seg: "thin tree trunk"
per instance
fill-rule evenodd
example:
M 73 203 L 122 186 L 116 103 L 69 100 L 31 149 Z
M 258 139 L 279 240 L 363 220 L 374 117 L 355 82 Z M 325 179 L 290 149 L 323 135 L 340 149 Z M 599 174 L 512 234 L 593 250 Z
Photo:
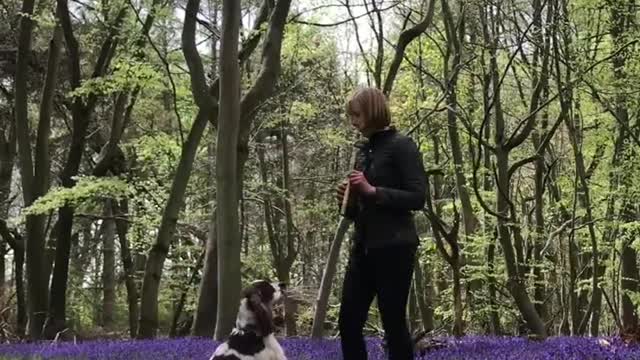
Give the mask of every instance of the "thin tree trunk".
M 316 300 L 316 306 L 311 333 L 311 337 L 315 339 L 321 339 L 324 335 L 324 329 L 326 316 L 329 302 L 329 298 L 336 271 L 341 246 L 347 231 L 351 223 L 346 217 L 341 217 L 340 221 L 333 239 L 330 250 L 324 270 L 318 293 Z
M 484 214 L 485 219 L 484 224 L 484 235 L 490 239 L 486 249 L 487 263 L 489 273 L 487 279 L 488 286 L 489 320 L 489 334 L 498 335 L 502 333 L 500 322 L 500 317 L 498 311 L 496 284 L 495 255 L 496 242 L 497 238 L 497 229 L 491 218 L 490 214 L 486 212 Z M 486 172 L 483 178 L 483 190 L 488 193 L 495 190 L 492 184 L 493 178 L 490 174 L 491 164 L 491 153 L 488 148 L 483 151 L 483 166 Z M 490 74 L 485 74 L 484 78 L 483 93 L 483 102 L 486 112 L 490 100 L 489 95 L 491 78 Z M 486 125 L 483 136 L 487 142 L 491 140 L 491 127 Z M 488 117 L 489 113 L 484 115 Z
M 409 305 L 408 303 L 409 310 L 409 314 L 408 319 L 410 332 L 415 333 L 419 331 L 420 321 L 420 317 L 418 313 L 417 299 L 416 294 L 415 282 L 413 282 L 410 288 L 409 299 Z
M 192 331 L 193 336 L 212 338 L 214 334 L 215 330 L 218 295 L 218 271 L 217 238 L 216 223 L 217 215 L 215 203 L 216 197 L 215 191 L 211 191 L 210 198 L 212 205 L 206 244 L 203 270 L 199 288 L 197 306 L 195 313 Z M 208 163 L 209 173 L 208 180 L 210 189 L 216 189 L 215 166 L 216 147 L 215 142 L 212 141 L 208 146 Z M 215 41 L 212 47 L 213 57 L 213 72 L 217 73 L 217 41 Z M 217 24 L 217 16 L 218 10 L 217 6 L 215 6 L 214 19 Z
M 197 149 L 208 120 L 207 111 L 199 110 L 182 150 L 180 159 L 167 203 L 164 210 L 158 234 L 150 251 L 146 263 L 141 296 L 140 317 L 137 338 L 151 338 L 155 337 L 158 325 L 158 295 L 163 266 L 169 250 L 170 244 L 173 239 L 181 205 L 189 180 Z
M 495 275 L 496 275 L 495 268 L 495 243 L 493 240 L 489 245 L 487 251 L 487 257 L 488 269 L 490 273 L 488 284 L 488 300 L 490 308 L 489 313 L 489 333 L 493 335 L 500 335 L 502 332 L 500 322 L 500 317 L 498 311 Z
M 452 264 L 452 271 L 453 277 L 452 281 L 453 285 L 454 310 L 453 308 L 454 315 L 453 334 L 456 336 L 462 336 L 464 332 L 463 312 L 462 297 L 461 272 L 460 267 L 458 260 Z
M 251 129 L 251 124 L 255 116 L 256 109 L 273 94 L 281 71 L 281 61 L 280 56 L 284 33 L 284 29 L 292 0 L 279 0 L 276 4 L 272 14 L 263 49 L 262 60 L 262 68 L 252 87 L 242 98 L 240 102 L 240 120 L 237 140 L 228 140 L 234 142 L 237 153 L 234 162 L 238 168 L 234 171 L 228 170 L 228 174 L 235 174 L 235 178 L 227 180 L 230 183 L 238 183 L 237 189 L 242 189 L 244 180 L 244 169 L 248 156 L 249 147 L 248 146 Z M 238 307 L 227 302 L 223 307 L 219 301 L 218 309 L 225 309 L 232 314 L 225 314 L 225 319 L 220 318 L 222 312 L 218 310 L 218 324 L 224 326 L 220 330 L 216 329 L 216 337 L 231 330 Z M 226 289 L 220 284 L 221 291 L 233 291 L 233 288 Z M 223 240 L 219 238 L 219 247 Z M 220 235 L 222 229 L 218 228 L 218 232 Z M 234 285 L 230 283 L 230 286 L 240 286 L 240 284 Z M 223 175 L 217 174 L 218 178 Z M 218 274 L 222 278 L 223 274 Z
M 493 101 L 495 109 L 495 155 L 497 172 L 496 181 L 496 201 L 498 238 L 502 247 L 507 275 L 507 287 L 513 298 L 524 320 L 532 331 L 539 336 L 546 337 L 546 329 L 528 294 L 521 274 L 519 270 L 515 251 L 509 229 L 511 220 L 516 220 L 510 218 L 510 193 L 509 156 L 510 150 L 526 138 L 524 130 L 512 141 L 507 142 L 506 125 L 502 109 L 500 82 L 496 53 L 498 46 L 499 35 L 497 31 L 499 22 L 500 10 L 498 9 L 496 13 L 492 15 L 494 31 L 491 50 L 490 65 L 491 79 L 494 91 Z
M 222 21 L 220 61 L 220 101 L 218 117 L 219 123 L 216 157 L 217 202 L 218 206 L 216 227 L 217 231 L 218 251 L 218 282 L 219 286 L 216 329 L 214 335 L 215 339 L 220 340 L 227 337 L 234 325 L 241 291 L 241 244 L 239 236 L 239 220 L 238 209 L 239 189 L 237 157 L 238 139 L 240 120 L 240 81 L 238 61 L 238 44 L 241 8 L 238 2 L 231 0 L 224 0 L 222 7 Z
M 205 253 L 203 272 L 199 289 L 198 302 L 192 332 L 194 336 L 211 338 L 214 336 L 217 313 L 218 291 L 218 267 L 217 240 L 216 222 L 217 214 L 217 210 L 213 210 L 210 220 Z
M 198 273 L 202 268 L 205 256 L 206 250 L 203 250 L 199 256 L 197 261 L 194 267 L 193 267 L 191 275 L 188 281 L 184 286 L 173 316 L 172 323 L 169 334 L 169 337 L 181 336 L 183 334 L 178 334 L 178 325 L 180 317 L 183 311 L 189 289 L 194 282 Z
M 434 299 L 433 287 L 431 283 L 431 277 L 429 272 L 423 272 L 419 259 L 416 259 L 416 263 L 414 267 L 414 284 L 416 293 L 418 309 L 419 311 L 424 331 L 428 332 L 434 329 L 434 312 L 432 304 Z
M 16 144 L 15 123 L 14 119 L 2 119 L 0 126 L 0 219 L 7 219 L 9 213 L 11 188 L 13 177 L 13 171 L 16 154 Z M 7 291 L 10 286 L 6 282 L 6 255 L 8 251 L 4 242 L 0 249 L 0 304 L 4 305 Z M 7 321 L 6 317 L 3 315 L 0 321 Z M 6 236 L 12 236 L 7 230 Z M 9 243 L 8 239 L 4 240 Z M 10 101 L 9 97 L 7 100 Z
M 631 245 L 635 238 L 634 232 L 630 232 L 631 239 L 623 239 L 620 258 L 621 264 L 621 280 L 620 284 L 621 300 L 620 314 L 623 328 L 629 331 L 636 331 L 638 324 L 638 314 L 629 294 L 637 291 L 639 278 L 636 251 Z M 628 81 L 627 59 L 633 56 L 628 49 L 611 59 L 614 73 L 616 92 L 614 101 L 615 113 L 620 127 L 624 127 L 631 130 L 627 90 L 626 86 Z M 624 2 L 611 1 L 611 35 L 613 39 L 614 51 L 623 46 L 628 40 L 628 33 L 637 27 L 635 19 L 637 15 L 637 9 L 635 9 L 635 0 Z M 634 186 L 635 177 L 628 168 L 623 170 L 621 185 L 624 193 L 629 193 Z M 621 213 L 621 218 L 624 223 L 633 222 L 637 217 L 637 210 L 634 212 L 626 199 L 624 198 Z M 627 151 L 637 154 L 637 150 L 625 145 Z M 628 131 L 620 131 L 626 140 L 630 135 Z M 637 134 L 637 129 L 632 129 Z
M 139 308 L 138 303 L 139 295 L 138 288 L 135 281 L 135 270 L 131 252 L 131 248 L 127 237 L 128 229 L 128 223 L 127 219 L 122 219 L 122 217 L 128 216 L 128 199 L 123 199 L 119 204 L 112 202 L 114 216 L 116 217 L 116 228 L 118 235 L 121 259 L 123 265 L 125 277 L 125 284 L 127 292 L 127 301 L 129 313 L 129 332 L 131 339 L 136 338 L 137 334 L 137 329 L 139 314 Z
M 194 317 L 193 324 L 191 331 L 193 336 L 212 338 L 214 334 L 215 330 L 218 293 L 218 282 L 217 245 L 216 220 L 217 216 L 215 204 L 216 197 L 214 189 L 216 188 L 216 166 L 215 162 L 216 148 L 215 142 L 211 141 L 207 147 L 208 157 L 208 183 L 211 190 L 209 194 L 209 198 L 212 204 L 211 213 L 208 226 L 207 242 L 205 248 L 205 253 L 203 269 L 199 287 L 197 306 Z M 218 38 L 213 36 L 211 44 L 212 61 L 211 62 L 211 73 L 217 75 L 218 71 Z M 218 18 L 219 8 L 217 2 L 209 0 L 208 4 L 214 26 L 218 26 Z
M 110 330 L 114 324 L 114 314 L 116 302 L 115 261 L 115 237 L 116 233 L 114 220 L 110 219 L 113 213 L 112 208 L 110 204 L 111 200 L 106 200 L 105 205 L 105 230 L 102 235 L 103 269 L 102 275 L 103 293 L 102 325 L 106 330 Z
M 0 304 L 5 304 L 5 296 L 7 292 L 7 284 L 5 280 L 6 278 L 6 262 L 7 248 L 4 242 L 0 248 Z M 6 322 L 6 314 L 0 314 L 0 321 Z
M 632 231 L 628 231 L 622 238 L 621 253 L 620 257 L 621 265 L 620 283 L 621 293 L 621 299 L 620 314 L 623 327 L 626 331 L 633 331 L 638 328 L 638 316 L 636 307 L 629 294 L 633 294 L 637 293 L 638 287 L 638 269 L 636 251 L 631 244 L 636 238 L 636 232 Z M 630 222 L 634 221 L 635 213 L 633 206 L 626 201 L 623 206 L 622 215 L 623 221 Z
M 16 238 L 16 247 L 14 247 L 15 280 L 17 311 L 17 336 L 24 336 L 26 330 L 28 318 L 27 313 L 27 304 L 25 296 L 24 281 L 25 246 L 25 241 L 21 238 Z
M 281 132 L 280 136 L 282 153 L 282 188 L 284 192 L 284 196 L 282 200 L 285 214 L 285 243 L 280 248 L 281 250 L 286 249 L 286 253 L 280 253 L 280 258 L 278 262 L 278 276 L 279 280 L 287 285 L 290 281 L 290 274 L 291 268 L 297 256 L 296 240 L 291 201 L 293 197 L 292 182 L 289 163 L 288 124 L 285 116 L 281 128 Z M 287 336 L 297 336 L 297 331 L 296 320 L 297 302 L 288 297 L 285 301 L 285 330 Z
M 444 77 L 446 82 L 449 86 L 447 89 L 447 127 L 450 143 L 451 154 L 454 162 L 456 186 L 456 190 L 462 206 L 465 231 L 466 236 L 471 236 L 475 231 L 478 225 L 478 221 L 473 211 L 469 194 L 466 187 L 467 183 L 464 173 L 464 164 L 463 155 L 458 132 L 457 115 L 457 109 L 458 105 L 457 96 L 457 82 L 458 80 L 457 69 L 460 65 L 462 54 L 462 47 L 461 40 L 464 39 L 464 25 L 453 26 L 459 22 L 454 20 L 453 15 L 446 0 L 442 0 L 443 14 L 445 21 L 447 32 L 448 53 L 446 59 L 446 65 L 444 71 Z M 453 59 L 450 66 L 448 65 L 451 52 L 453 56 Z M 459 23 L 464 23 L 464 20 L 460 20 Z
M 59 230 L 58 221 L 56 221 L 53 226 L 46 239 L 45 248 L 45 275 L 47 280 L 47 284 L 50 284 L 54 262 L 55 261 L 56 247 L 57 239 Z M 45 235 L 46 237 L 46 230 Z
M 534 291 L 534 298 L 536 310 L 546 324 L 548 318 L 547 307 L 545 304 L 545 283 L 542 268 L 543 264 L 542 251 L 544 244 L 545 229 L 544 208 L 544 197 L 546 168 L 544 157 L 543 155 L 537 158 L 535 162 L 534 187 L 535 215 L 535 223 L 533 243 L 533 269 Z M 537 150 L 540 145 L 547 126 L 547 116 L 546 112 L 542 120 L 542 129 L 534 131 L 532 138 L 532 142 Z

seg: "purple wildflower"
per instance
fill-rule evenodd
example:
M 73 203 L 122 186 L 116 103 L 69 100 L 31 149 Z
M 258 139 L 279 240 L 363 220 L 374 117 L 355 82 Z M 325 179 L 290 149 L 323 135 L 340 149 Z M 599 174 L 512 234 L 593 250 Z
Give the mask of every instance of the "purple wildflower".
M 542 359 L 587 360 L 608 359 L 640 359 L 640 346 L 628 346 L 618 339 L 614 338 L 558 337 L 550 338 L 544 341 L 529 341 L 523 338 L 503 337 L 469 336 L 458 339 L 450 338 L 441 338 L 446 347 L 428 352 L 424 357 L 415 359 L 434 360 L 515 359 L 519 360 Z M 176 339 L 113 341 L 89 341 L 77 344 L 69 343 L 54 344 L 50 343 L 11 344 L 0 346 L 0 359 L 40 359 L 45 360 L 72 359 L 95 360 L 136 360 L 140 359 L 163 360 L 207 360 L 218 343 L 205 338 L 182 338 Z M 290 360 L 342 360 L 339 340 L 313 340 L 305 338 L 284 338 L 279 340 Z M 385 360 L 379 338 L 368 338 L 369 360 Z

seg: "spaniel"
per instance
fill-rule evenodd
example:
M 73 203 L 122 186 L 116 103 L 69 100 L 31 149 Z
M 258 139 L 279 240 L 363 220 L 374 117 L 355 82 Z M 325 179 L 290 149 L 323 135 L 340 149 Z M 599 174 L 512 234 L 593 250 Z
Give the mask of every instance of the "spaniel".
M 287 360 L 283 350 L 274 335 L 274 328 L 272 306 L 283 299 L 284 284 L 273 284 L 260 279 L 244 289 L 236 321 L 235 327 L 227 340 L 217 347 L 210 360 Z

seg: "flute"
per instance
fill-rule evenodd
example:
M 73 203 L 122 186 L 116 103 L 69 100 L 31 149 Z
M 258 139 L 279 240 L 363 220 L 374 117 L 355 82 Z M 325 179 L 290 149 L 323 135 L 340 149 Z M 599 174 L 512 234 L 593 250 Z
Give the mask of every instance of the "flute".
M 348 205 L 350 194 L 350 184 L 348 181 L 347 183 L 344 194 L 342 200 L 341 208 L 340 212 L 342 216 L 346 216 L 346 212 Z M 353 168 L 355 168 L 356 164 L 358 148 L 356 147 L 355 146 L 351 154 L 350 163 L 353 164 Z

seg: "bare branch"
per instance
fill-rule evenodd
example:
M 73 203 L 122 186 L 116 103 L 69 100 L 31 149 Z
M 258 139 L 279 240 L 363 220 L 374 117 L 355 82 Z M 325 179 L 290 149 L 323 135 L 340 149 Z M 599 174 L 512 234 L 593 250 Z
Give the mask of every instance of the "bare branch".
M 368 71 L 368 73 L 374 73 L 373 69 L 368 59 L 361 42 L 358 25 L 357 24 L 353 16 L 348 0 L 345 0 L 344 4 L 351 19 L 352 19 L 355 32 L 356 41 L 358 45 L 361 55 L 364 61 Z M 368 75 L 366 79 L 369 79 Z
M 348 18 L 332 23 L 319 23 L 302 20 L 299 19 L 303 13 L 297 14 L 291 17 L 290 22 L 306 25 L 318 27 L 336 27 L 361 18 L 368 16 L 376 10 L 372 11 L 366 11 L 365 13 L 355 16 L 350 13 Z M 402 2 L 398 1 L 387 7 L 378 10 L 383 12 L 395 8 Z M 333 5 L 336 6 L 351 6 L 349 5 L 342 4 L 340 5 Z
M 281 70 L 280 55 L 285 23 L 290 6 L 292 0 L 279 0 L 277 3 L 272 15 L 269 29 L 263 46 L 262 63 L 262 68 L 253 86 L 243 97 L 241 101 L 240 139 L 246 138 L 250 131 L 250 123 L 254 112 L 261 103 L 272 94 L 275 88 L 276 82 Z
M 184 56 L 188 67 L 191 80 L 191 88 L 194 99 L 199 108 L 208 108 L 215 101 L 209 93 L 204 69 L 201 58 L 195 43 L 196 20 L 200 4 L 200 0 L 188 0 L 185 11 L 184 25 L 182 35 L 182 47 Z
M 411 28 L 405 30 L 400 34 L 394 57 L 388 70 L 383 89 L 383 91 L 386 95 L 390 94 L 400 66 L 404 57 L 406 47 L 416 38 L 421 34 L 425 32 L 432 22 L 435 10 L 435 0 L 430 0 L 429 3 L 426 14 L 422 21 Z

